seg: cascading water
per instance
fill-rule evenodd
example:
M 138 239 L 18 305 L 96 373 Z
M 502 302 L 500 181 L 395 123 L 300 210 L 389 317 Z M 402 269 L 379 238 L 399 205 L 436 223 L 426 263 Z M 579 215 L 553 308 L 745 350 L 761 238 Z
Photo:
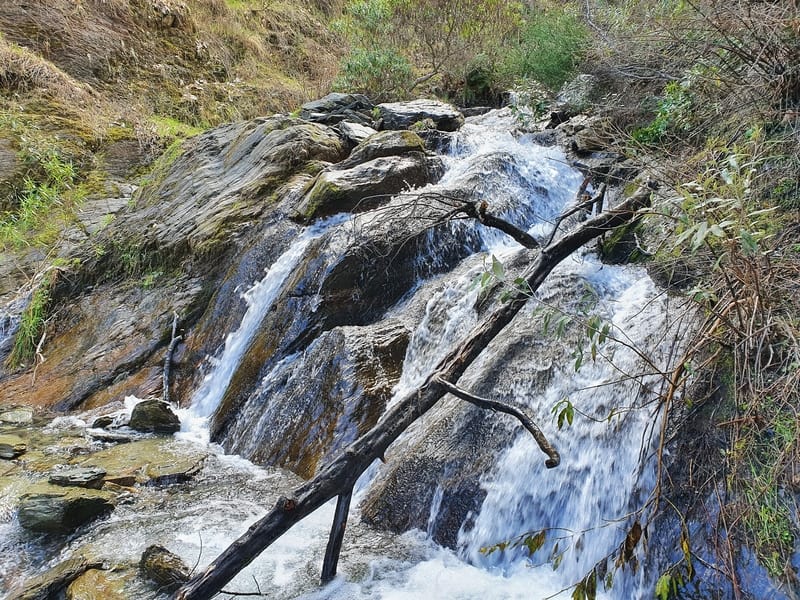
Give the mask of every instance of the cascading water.
M 443 549 L 431 541 L 448 500 L 444 484 L 431 486 L 431 499 L 420 529 L 400 536 L 374 530 L 351 515 L 337 580 L 318 589 L 319 567 L 333 512 L 330 505 L 300 523 L 225 588 L 239 593 L 254 589 L 254 579 L 262 592 L 280 598 L 345 599 L 378 598 L 544 598 L 574 585 L 598 560 L 617 549 L 636 510 L 641 508 L 652 485 L 652 400 L 661 382 L 626 344 L 608 341 L 598 351 L 614 361 L 590 361 L 576 374 L 562 343 L 543 343 L 554 373 L 543 388 L 522 378 L 510 378 L 503 390 L 504 399 L 528 406 L 545 433 L 562 454 L 562 465 L 546 471 L 541 453 L 527 433 L 507 428 L 508 438 L 480 480 L 485 498 L 458 533 L 458 551 Z M 163 543 L 191 564 L 205 565 L 282 494 L 290 491 L 298 479 L 277 469 L 257 467 L 215 449 L 198 481 L 187 485 L 187 497 L 147 490 L 143 495 L 152 497 L 149 509 L 119 507 L 99 530 L 74 540 L 70 549 L 86 542 L 103 547 L 112 555 L 130 553 L 130 544 Z M 541 238 L 548 236 L 554 219 L 573 199 L 583 176 L 567 166 L 562 152 L 514 139 L 511 119 L 492 113 L 463 127 L 442 180 L 430 189 L 444 193 L 456 187 L 475 189 L 492 203 L 492 210 Z M 453 236 L 453 242 L 481 246 L 448 273 L 436 274 L 416 283 L 382 318 L 401 323 L 411 332 L 394 396 L 398 398 L 421 383 L 438 361 L 480 320 L 481 288 L 474 283 L 496 260 L 509 266 L 526 260 L 526 252 L 501 233 L 474 227 L 471 236 Z M 555 307 L 561 296 L 579 296 L 584 288 L 592 290 L 593 312 L 614 323 L 612 336 L 640 347 L 662 369 L 670 352 L 668 302 L 655 289 L 641 268 L 604 266 L 588 253 L 565 260 L 520 318 L 532 320 L 535 306 Z M 275 306 L 307 252 L 318 242 L 336 236 L 347 238 L 355 230 L 352 220 L 340 216 L 304 230 L 245 296 L 248 307 L 240 326 L 226 338 L 225 346 L 181 417 L 185 430 L 179 435 L 195 443 L 208 444 L 208 422 L 219 406 L 265 315 Z M 292 378 L 302 382 L 316 376 L 314 351 L 326 332 L 302 347 L 292 347 L 274 358 L 255 386 L 261 391 L 242 407 L 230 430 L 259 433 L 273 425 L 263 403 L 282 392 Z M 531 557 L 517 548 L 485 555 L 481 548 L 546 528 L 550 532 L 542 549 Z M 471 388 L 502 367 L 500 339 L 467 372 L 459 383 Z M 566 396 L 577 410 L 573 425 L 558 431 L 549 410 Z M 609 593 L 616 598 L 633 598 L 648 582 L 622 576 Z M 244 437 L 226 445 L 250 458 L 262 442 Z M 369 493 L 372 477 L 389 466 L 374 466 L 362 478 L 356 500 Z M 407 440 L 422 435 L 423 423 L 404 434 Z M 558 570 L 549 565 L 553 554 L 563 554 Z M 486 413 L 487 424 L 499 417 Z M 308 413 L 290 417 L 309 420 Z

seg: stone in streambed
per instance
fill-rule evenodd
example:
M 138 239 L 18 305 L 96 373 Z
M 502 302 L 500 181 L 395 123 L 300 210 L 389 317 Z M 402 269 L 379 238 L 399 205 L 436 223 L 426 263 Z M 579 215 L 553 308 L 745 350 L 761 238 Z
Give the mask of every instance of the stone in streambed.
M 81 487 L 93 489 L 100 489 L 103 484 L 103 479 L 106 474 L 104 469 L 96 467 L 79 468 L 70 468 L 54 472 L 49 476 L 49 483 L 56 485 L 68 487 Z
M 5 459 L 13 459 L 24 453 L 27 449 L 27 445 L 21 437 L 11 434 L 2 434 L 0 437 L 0 458 Z
M 127 600 L 131 597 L 124 590 L 125 577 L 119 573 L 94 569 L 89 569 L 70 584 L 66 592 L 66 600 Z
M 178 417 L 170 408 L 166 403 L 158 400 L 146 400 L 136 405 L 133 409 L 129 425 L 133 429 L 144 432 L 167 433 L 173 433 L 180 430 L 180 421 Z
M 415 123 L 429 119 L 435 124 L 436 129 L 443 131 L 456 131 L 464 124 L 464 115 L 452 105 L 434 100 L 422 99 L 413 101 L 378 104 L 378 108 L 380 112 L 382 129 L 408 129 Z
M 63 589 L 89 569 L 101 567 L 101 563 L 97 561 L 91 561 L 84 557 L 76 557 L 62 562 L 25 582 L 23 587 L 10 590 L 6 600 L 48 600 L 63 597 Z
M 32 531 L 52 533 L 70 533 L 82 525 L 110 512 L 114 507 L 114 495 L 103 491 L 80 488 L 68 488 L 44 484 L 34 486 L 20 498 L 18 509 L 19 522 L 25 528 Z
M 0 414 L 0 423 L 5 423 L 19 425 L 31 424 L 33 421 L 33 411 L 26 408 L 17 408 L 1 412 Z
M 158 584 L 160 589 L 168 593 L 176 590 L 190 578 L 190 570 L 185 564 L 180 557 L 172 553 L 162 546 L 158 545 L 151 545 L 144 552 L 140 561 L 140 569 L 145 576 Z

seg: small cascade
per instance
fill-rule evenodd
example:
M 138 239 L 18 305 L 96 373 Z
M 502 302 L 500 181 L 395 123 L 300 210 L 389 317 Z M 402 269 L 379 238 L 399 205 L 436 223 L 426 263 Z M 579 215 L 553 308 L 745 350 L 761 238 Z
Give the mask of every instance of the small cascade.
M 284 282 L 303 256 L 310 243 L 321 236 L 331 227 L 344 221 L 345 216 L 336 216 L 318 223 L 304 230 L 266 272 L 265 276 L 242 295 L 248 307 L 237 330 L 227 335 L 222 354 L 212 362 L 213 367 L 193 396 L 189 408 L 181 411 L 182 430 L 186 437 L 198 436 L 199 441 L 208 441 L 208 419 L 217 408 L 251 339 L 255 334 L 265 314 L 273 304 Z

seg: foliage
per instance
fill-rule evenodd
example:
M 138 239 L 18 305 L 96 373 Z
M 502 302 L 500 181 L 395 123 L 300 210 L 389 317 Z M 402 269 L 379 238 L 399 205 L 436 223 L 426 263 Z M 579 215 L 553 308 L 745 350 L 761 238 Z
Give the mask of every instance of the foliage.
M 51 289 L 54 278 L 46 275 L 32 294 L 28 305 L 22 314 L 18 330 L 15 337 L 12 350 L 5 363 L 8 367 L 15 369 L 25 365 L 34 358 L 44 333 L 44 328 L 51 297 Z
M 339 75 L 334 83 L 334 89 L 360 93 L 369 94 L 375 102 L 379 102 L 402 96 L 411 84 L 413 78 L 411 65 L 406 58 L 393 49 L 371 50 L 356 48 L 345 59 Z
M 689 86 L 686 82 L 670 82 L 664 89 L 662 96 L 658 99 L 656 113 L 652 122 L 633 131 L 632 136 L 634 141 L 647 144 L 653 144 L 659 142 L 670 132 L 677 134 L 686 133 L 692 125 L 692 119 L 693 101 Z
M 507 82 L 526 78 L 534 79 L 555 91 L 574 74 L 576 66 L 583 56 L 589 43 L 589 32 L 575 13 L 571 12 L 567 6 L 539 11 L 530 11 L 521 30 L 519 42 L 512 47 L 505 56 L 499 69 Z

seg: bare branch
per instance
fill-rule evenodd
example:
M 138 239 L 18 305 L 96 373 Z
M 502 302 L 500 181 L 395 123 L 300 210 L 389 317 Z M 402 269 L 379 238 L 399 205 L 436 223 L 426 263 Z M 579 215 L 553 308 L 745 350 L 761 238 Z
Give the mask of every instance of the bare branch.
M 485 399 L 472 394 L 437 376 L 434 381 L 442 386 L 451 394 L 480 408 L 508 414 L 515 417 L 533 436 L 542 451 L 549 457 L 545 462 L 546 468 L 554 468 L 560 464 L 560 456 L 556 449 L 552 446 L 535 423 L 524 411 L 509 404 L 494 400 Z

